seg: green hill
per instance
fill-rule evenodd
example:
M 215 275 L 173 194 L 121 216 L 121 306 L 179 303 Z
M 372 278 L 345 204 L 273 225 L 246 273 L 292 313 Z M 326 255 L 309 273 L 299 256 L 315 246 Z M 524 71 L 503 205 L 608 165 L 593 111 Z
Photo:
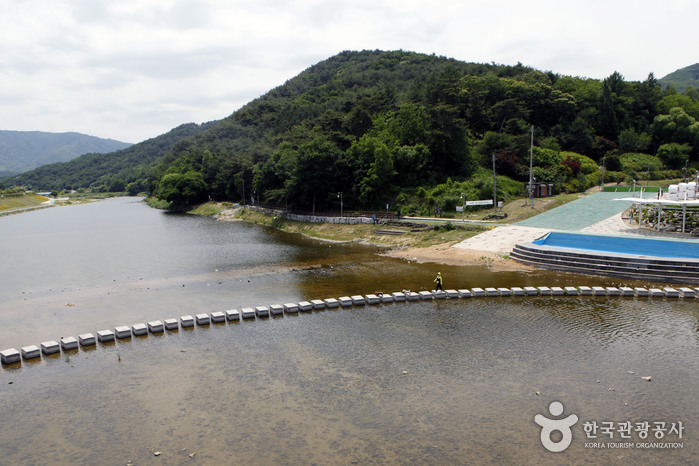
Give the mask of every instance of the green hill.
M 583 191 L 601 180 L 600 165 L 605 164 L 605 182 L 639 179 L 648 172 L 683 166 L 688 155 L 692 164 L 699 157 L 699 107 L 695 97 L 664 93 L 652 73 L 644 82 L 629 82 L 616 72 L 603 80 L 564 76 L 523 66 L 469 63 L 438 56 L 401 51 L 346 51 L 312 66 L 290 80 L 249 103 L 225 119 L 200 125 L 190 124 L 113 154 L 84 156 L 65 164 L 53 164 L 21 175 L 21 182 L 41 189 L 88 188 L 99 191 L 115 190 L 148 191 L 175 204 L 189 204 L 210 198 L 237 201 L 242 197 L 301 210 L 339 209 L 339 192 L 345 209 L 384 209 L 386 205 L 452 208 L 462 194 L 471 200 L 492 198 L 492 162 L 495 157 L 498 193 L 503 197 L 521 195 L 529 175 L 530 130 L 534 125 L 534 175 L 537 181 L 555 184 L 556 190 Z M 666 168 L 654 154 L 671 142 L 676 145 L 666 149 Z M 6 186 L 18 182 L 11 178 L 0 183 Z
M 675 88 L 677 92 L 682 93 L 686 90 L 691 87 L 696 90 L 699 90 L 699 63 L 697 63 L 675 71 L 658 80 L 664 88 L 671 86 Z
M 66 162 L 48 164 L 32 170 L 0 180 L 0 187 L 9 187 L 15 185 L 21 185 L 42 191 L 95 187 L 99 191 L 126 191 L 128 183 L 133 183 L 130 188 L 134 193 L 150 190 L 148 175 L 151 166 L 165 155 L 177 142 L 206 128 L 207 124 L 199 125 L 191 123 L 181 125 L 164 134 L 130 146 L 124 149 L 106 154 L 89 153 Z
M 74 132 L 60 133 L 53 133 L 37 131 L 14 131 L 0 130 L 0 174 L 7 174 L 24 172 L 48 164 L 58 162 L 65 162 L 87 153 L 108 153 L 131 146 L 131 144 L 109 139 L 105 139 Z

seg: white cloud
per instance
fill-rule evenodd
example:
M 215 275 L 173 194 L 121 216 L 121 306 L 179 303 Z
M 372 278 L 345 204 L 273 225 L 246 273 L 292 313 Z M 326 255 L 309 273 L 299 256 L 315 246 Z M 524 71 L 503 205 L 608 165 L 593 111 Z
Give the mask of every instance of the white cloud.
M 0 118 L 1 129 L 60 131 L 74 131 L 133 142 L 156 136 L 182 123 L 222 119 L 247 102 L 290 79 L 304 69 L 343 50 L 398 49 L 443 55 L 466 61 L 523 64 L 558 73 L 602 78 L 617 70 L 630 80 L 642 80 L 652 71 L 659 77 L 696 62 L 694 31 L 699 5 L 695 0 L 666 0 L 661 4 L 647 0 L 594 0 L 578 4 L 549 0 L 518 1 L 504 0 L 428 0 L 348 0 L 341 2 L 326 0 L 172 0 L 7 0 L 0 4 L 0 98 L 4 106 Z

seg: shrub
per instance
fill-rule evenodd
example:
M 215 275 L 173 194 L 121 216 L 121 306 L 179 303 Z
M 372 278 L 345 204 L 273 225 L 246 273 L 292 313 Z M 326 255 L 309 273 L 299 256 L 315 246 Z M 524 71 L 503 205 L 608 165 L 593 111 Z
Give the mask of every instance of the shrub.
M 658 157 L 668 168 L 677 169 L 684 166 L 688 160 L 691 147 L 687 144 L 670 143 L 668 144 L 664 144 L 659 147 L 657 153 Z
M 656 157 L 648 154 L 638 153 L 626 153 L 619 156 L 622 166 L 622 170 L 626 173 L 636 172 L 637 173 L 644 173 L 650 168 L 650 172 L 661 170 L 662 168 L 662 162 Z
M 565 160 L 569 160 L 577 162 L 580 166 L 581 170 L 584 174 L 588 174 L 596 172 L 599 168 L 598 164 L 590 158 L 584 155 L 573 152 L 562 152 L 561 156 L 565 158 Z

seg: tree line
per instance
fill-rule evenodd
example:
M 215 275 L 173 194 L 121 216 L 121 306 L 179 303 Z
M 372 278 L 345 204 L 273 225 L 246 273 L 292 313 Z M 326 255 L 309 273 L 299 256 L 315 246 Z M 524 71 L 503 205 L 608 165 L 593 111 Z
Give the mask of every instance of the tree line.
M 671 88 L 663 90 L 651 72 L 644 82 L 628 82 L 617 72 L 602 80 L 557 75 L 518 64 L 514 66 L 467 63 L 439 56 L 400 51 L 346 51 L 313 66 L 292 79 L 251 102 L 223 120 L 188 127 L 187 135 L 167 135 L 169 142 L 140 161 L 117 157 L 124 165 L 105 173 L 75 170 L 70 181 L 57 168 L 52 179 L 78 187 L 108 190 L 117 187 L 146 191 L 175 205 L 186 206 L 210 199 L 237 201 L 245 198 L 302 210 L 339 208 L 338 192 L 346 209 L 383 209 L 386 205 L 417 213 L 465 195 L 482 198 L 492 197 L 492 166 L 494 161 L 499 193 L 504 198 L 521 195 L 528 179 L 531 130 L 534 126 L 534 160 L 536 181 L 552 183 L 557 191 L 581 191 L 599 182 L 604 164 L 605 182 L 626 181 L 647 177 L 686 176 L 699 163 L 699 94 L 690 86 L 681 95 Z

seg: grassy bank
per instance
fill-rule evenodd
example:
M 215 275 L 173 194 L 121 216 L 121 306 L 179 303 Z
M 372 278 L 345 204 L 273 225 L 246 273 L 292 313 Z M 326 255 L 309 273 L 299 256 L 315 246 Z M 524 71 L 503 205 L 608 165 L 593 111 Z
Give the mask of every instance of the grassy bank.
M 5 194 L 0 197 L 0 214 L 17 210 L 41 207 L 48 199 L 46 197 L 31 193 L 27 194 L 23 194 L 11 195 Z
M 404 224 L 377 225 L 369 224 L 354 225 L 323 223 L 309 223 L 283 219 L 267 215 L 247 209 L 236 212 L 236 218 L 253 223 L 273 227 L 281 230 L 304 235 L 315 238 L 332 241 L 354 241 L 393 247 L 401 246 L 422 247 L 445 243 L 461 241 L 478 233 L 489 227 L 484 227 L 468 225 L 464 226 L 451 224 L 424 225 Z M 399 234 L 387 234 L 387 230 Z
M 493 210 L 483 210 L 468 214 L 463 218 L 467 221 L 463 224 L 460 217 L 439 219 L 438 221 L 422 222 L 418 219 L 404 218 L 399 222 L 377 225 L 369 224 L 355 225 L 324 223 L 313 223 L 294 221 L 268 215 L 249 209 L 238 208 L 230 203 L 220 203 L 210 202 L 198 206 L 188 213 L 205 216 L 216 216 L 223 220 L 240 220 L 328 241 L 359 242 L 390 247 L 426 247 L 459 242 L 498 225 L 514 223 L 539 214 L 584 196 L 581 192 L 534 199 L 533 208 L 530 200 L 519 199 L 504 205 L 498 214 L 507 214 L 504 218 L 486 222 L 481 220 L 488 215 L 493 214 Z

